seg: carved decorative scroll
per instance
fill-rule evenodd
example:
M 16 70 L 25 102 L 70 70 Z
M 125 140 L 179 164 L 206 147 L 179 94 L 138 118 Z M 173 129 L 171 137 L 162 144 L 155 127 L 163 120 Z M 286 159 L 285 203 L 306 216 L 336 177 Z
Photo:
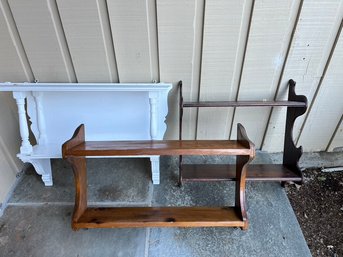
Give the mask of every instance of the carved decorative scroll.
M 42 100 L 43 96 L 43 92 L 34 92 L 32 93 L 35 99 L 36 104 L 36 108 L 38 125 L 38 129 L 39 133 L 38 142 L 40 144 L 45 144 L 47 143 L 46 126 L 45 118 L 43 110 Z
M 179 89 L 179 140 L 182 140 L 182 128 L 183 110 L 183 102 L 182 85 L 182 81 L 179 81 L 178 85 Z M 182 184 L 182 155 L 180 155 L 179 158 L 179 172 L 178 185 L 181 186 Z
M 286 128 L 285 130 L 284 147 L 283 164 L 295 172 L 302 177 L 302 173 L 298 165 L 299 160 L 302 154 L 302 147 L 296 147 L 293 138 L 293 131 L 294 123 L 297 118 L 305 113 L 307 109 L 307 100 L 306 96 L 302 95 L 296 95 L 295 90 L 295 84 L 296 84 L 294 80 L 289 80 L 289 86 L 288 101 L 293 101 L 302 102 L 306 105 L 303 107 L 287 107 Z

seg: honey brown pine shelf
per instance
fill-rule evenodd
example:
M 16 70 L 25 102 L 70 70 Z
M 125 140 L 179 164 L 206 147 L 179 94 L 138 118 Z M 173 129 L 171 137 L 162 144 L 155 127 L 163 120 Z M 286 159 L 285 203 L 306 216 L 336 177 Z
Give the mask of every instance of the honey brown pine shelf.
M 72 228 L 75 230 L 82 228 L 152 227 L 215 227 L 219 226 L 224 227 L 240 227 L 243 229 L 248 229 L 248 222 L 245 198 L 246 174 L 248 165 L 255 155 L 255 150 L 254 145 L 248 138 L 244 128 L 241 124 L 237 124 L 237 140 L 161 140 L 139 141 L 85 141 L 85 130 L 84 125 L 80 125 L 76 130 L 72 138 L 63 144 L 62 149 L 62 156 L 72 164 L 75 182 L 75 201 L 74 210 L 72 218 Z M 88 207 L 87 202 L 87 183 L 86 156 L 135 156 L 137 155 L 233 155 L 237 156 L 234 175 L 236 183 L 235 198 L 235 205 L 230 207 L 126 207 L 92 208 Z
M 303 179 L 303 175 L 299 167 L 298 163 L 302 153 L 302 147 L 296 147 L 293 141 L 292 132 L 295 120 L 306 112 L 307 108 L 307 99 L 304 95 L 295 95 L 295 84 L 294 80 L 289 80 L 288 84 L 289 88 L 287 101 L 210 101 L 188 102 L 183 102 L 182 87 L 182 81 L 179 82 L 179 139 L 182 140 L 182 134 L 183 112 L 184 108 L 195 108 L 208 107 L 212 108 L 227 107 L 287 107 L 287 113 L 284 139 L 283 164 L 263 164 L 259 165 L 253 164 L 248 167 L 246 179 L 250 181 L 277 181 L 284 182 L 291 181 L 301 183 Z M 206 164 L 183 164 L 183 155 L 179 155 L 179 184 L 181 185 L 183 181 L 211 181 L 236 180 L 234 165 L 218 165 L 212 164 L 209 166 Z

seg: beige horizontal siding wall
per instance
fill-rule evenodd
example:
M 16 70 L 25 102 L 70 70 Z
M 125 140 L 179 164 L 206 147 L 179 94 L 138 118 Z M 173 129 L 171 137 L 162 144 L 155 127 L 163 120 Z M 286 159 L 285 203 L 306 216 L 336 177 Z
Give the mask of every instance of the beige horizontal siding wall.
M 342 23 L 341 26 L 327 63 L 324 71 L 324 75 L 320 81 L 317 91 L 310 107 L 309 113 L 299 136 L 298 143 L 304 146 L 305 152 L 309 149 L 314 150 L 321 150 L 327 148 L 330 143 L 330 139 L 336 134 L 335 131 L 340 121 L 343 110 L 343 93 L 342 95 L 343 79 L 342 73 L 343 69 L 343 44 Z
M 182 79 L 184 87 L 184 97 L 186 101 L 211 100 L 269 100 L 285 99 L 287 91 L 287 81 L 292 78 L 297 82 L 296 92 L 308 96 L 310 110 L 296 121 L 294 137 L 298 145 L 303 145 L 306 151 L 339 149 L 343 146 L 342 131 L 342 99 L 343 92 L 342 77 L 340 31 L 343 14 L 343 0 L 209 0 L 145 0 L 110 1 L 102 0 L 1 0 L 0 81 L 32 81 L 36 79 L 42 82 L 148 82 L 155 81 L 172 82 L 174 87 L 169 96 L 169 113 L 166 121 L 168 126 L 166 138 L 178 138 L 178 95 L 177 82 Z M 185 109 L 183 128 L 183 139 L 235 138 L 236 122 L 241 122 L 258 148 L 272 152 L 282 151 L 283 147 L 283 136 L 285 124 L 285 108 L 216 108 Z M 325 128 L 318 127 L 325 122 Z
M 15 182 L 16 178 L 16 174 L 21 170 L 22 164 L 20 160 L 16 156 L 20 146 L 18 122 L 16 119 L 16 117 L 10 108 L 10 104 L 7 102 L 12 101 L 11 95 L 0 93 L 0 117 L 1 121 L 0 126 L 0 188 L 0 205 L 6 200 L 8 192 L 10 191 Z
M 199 101 L 219 101 L 230 100 L 234 101 L 236 98 L 241 70 L 244 51 L 248 28 L 250 24 L 250 20 L 253 3 L 252 1 L 207 1 L 205 8 L 204 27 L 201 69 L 201 80 L 199 86 Z M 198 113 L 197 128 L 197 139 L 206 139 L 229 138 L 234 110 L 233 108 L 200 108 Z
M 17 109 L 11 94 L 2 92 L 0 95 L 0 176 L 0 205 L 2 205 L 7 198 L 8 194 L 15 182 L 16 178 L 16 173 L 20 171 L 22 167 L 21 161 L 16 157 L 16 153 L 19 152 L 20 142 Z M 16 28 L 16 24 L 14 20 L 9 6 L 7 1 L 0 1 L 0 81 L 16 81 L 21 82 L 34 80 L 30 65 L 27 59 L 20 37 Z
M 329 144 L 326 150 L 331 151 L 343 151 L 343 147 L 341 142 L 343 142 L 343 115 L 342 115 L 339 123 L 336 129 L 334 134 L 333 134 Z
M 78 82 L 118 82 L 118 74 L 109 20 L 107 8 L 105 0 L 100 1 L 88 0 L 71 1 L 67 0 L 57 0 L 58 9 L 70 54 L 75 72 L 76 78 Z M 74 19 L 77 12 L 77 20 Z
M 318 88 L 325 84 L 320 84 L 321 79 L 325 76 L 324 72 L 325 68 L 330 62 L 330 53 L 335 44 L 335 40 L 343 17 L 342 0 L 330 1 L 303 1 L 298 16 L 292 39 L 289 46 L 289 51 L 286 58 L 276 95 L 276 99 L 285 99 L 287 94 L 287 81 L 292 77 L 296 82 L 296 92 L 307 96 L 310 107 L 318 95 L 315 94 Z M 283 129 L 285 125 L 285 111 L 275 107 L 271 114 L 263 144 L 264 150 L 277 152 L 283 150 Z M 305 114 L 297 119 L 295 125 L 293 132 L 293 136 L 296 142 L 297 142 L 304 126 L 304 122 L 311 124 L 313 119 L 305 119 L 311 111 L 311 108 Z M 307 151 L 320 150 L 325 150 L 327 146 L 311 148 L 304 146 Z M 317 143 L 316 133 L 312 130 L 312 140 Z M 340 87 L 341 93 L 343 95 L 343 87 Z M 332 69 L 339 69 L 339 67 L 333 66 Z M 339 109 L 339 103 L 334 107 Z M 343 145 L 343 141 L 339 143 Z
M 9 0 L 8 2 L 19 33 L 20 38 L 31 68 L 33 72 L 35 79 L 41 82 L 47 82 L 51 81 L 60 82 L 75 82 L 76 78 L 73 65 L 66 40 L 55 0 L 48 0 L 44 1 L 38 0 L 29 1 L 15 0 Z
M 202 35 L 202 26 L 204 1 L 190 0 L 177 0 L 173 1 L 165 0 L 158 0 L 156 6 L 158 42 L 159 60 L 160 81 L 167 82 L 172 82 L 174 86 L 169 97 L 169 113 L 167 119 L 168 131 L 167 129 L 166 138 L 178 138 L 178 90 L 176 86 L 178 81 L 182 79 L 184 86 L 184 95 L 186 100 L 197 100 L 199 87 L 200 66 L 200 62 Z M 195 139 L 197 114 L 195 110 L 186 110 L 184 114 L 184 137 Z
M 265 100 L 273 100 L 277 87 L 279 78 L 282 71 L 282 65 L 285 61 L 286 54 L 300 1 L 284 0 L 277 1 L 255 1 L 252 16 L 249 34 L 247 40 L 247 45 L 242 73 L 238 91 L 237 100 L 249 100 L 254 99 L 262 101 Z M 254 142 L 257 148 L 261 148 L 264 132 L 268 123 L 270 108 L 236 108 L 233 121 L 233 124 L 240 123 L 244 124 L 251 138 Z M 231 134 L 232 139 L 236 138 L 236 132 L 234 129 Z

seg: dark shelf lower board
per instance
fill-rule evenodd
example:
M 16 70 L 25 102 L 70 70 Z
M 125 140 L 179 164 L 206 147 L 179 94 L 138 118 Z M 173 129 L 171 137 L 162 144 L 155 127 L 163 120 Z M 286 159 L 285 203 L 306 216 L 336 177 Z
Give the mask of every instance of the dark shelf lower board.
M 243 227 L 244 223 L 240 217 L 239 212 L 236 207 L 116 207 L 110 208 L 87 208 L 78 221 L 73 223 L 73 227 L 76 229 L 81 228 L 109 228 L 132 227 Z
M 306 103 L 302 102 L 292 101 L 204 101 L 200 102 L 184 102 L 183 105 L 184 108 L 191 107 L 275 107 L 279 106 L 294 107 L 306 107 Z
M 182 164 L 182 181 L 220 181 L 235 180 L 236 174 L 235 165 L 209 164 Z M 247 172 L 247 180 L 250 181 L 300 181 L 303 179 L 294 172 L 289 169 L 281 164 L 257 164 L 253 165 L 249 165 Z

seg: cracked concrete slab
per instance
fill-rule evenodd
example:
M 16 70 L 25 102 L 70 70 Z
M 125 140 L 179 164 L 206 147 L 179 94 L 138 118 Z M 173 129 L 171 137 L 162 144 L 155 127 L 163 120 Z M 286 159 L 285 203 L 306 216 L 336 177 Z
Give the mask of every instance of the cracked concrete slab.
M 330 167 L 343 166 L 343 153 L 342 151 L 340 152 L 307 152 L 303 153 L 303 154 L 299 161 L 299 167 L 302 169 L 317 167 L 317 168 L 324 167 Z M 270 153 L 269 156 L 273 163 L 282 163 L 282 153 Z
M 146 233 L 146 229 L 96 229 L 73 231 L 70 226 L 72 207 L 46 205 L 39 207 L 10 207 L 6 209 L 4 216 L 0 220 L 0 256 L 5 257 L 44 257 L 79 256 L 85 257 L 104 256 L 111 257 L 115 256 L 126 257 L 139 257 L 144 256 L 145 249 Z
M 38 175 L 31 171 L 26 174 L 16 189 L 4 216 L 0 218 L 0 256 L 129 256 L 152 257 L 184 256 L 188 257 L 203 256 L 311 256 L 299 226 L 284 190 L 278 183 L 248 182 L 246 191 L 250 226 L 246 232 L 236 228 L 165 228 L 137 229 L 93 229 L 74 232 L 70 226 L 74 197 L 74 188 L 71 168 L 60 160 L 53 160 L 53 169 L 55 186 L 49 188 L 44 186 Z M 92 159 L 88 162 L 89 180 L 89 200 L 97 205 L 125 205 L 136 204 L 161 206 L 168 205 L 200 205 L 212 206 L 233 205 L 234 193 L 234 182 L 209 183 L 187 182 L 180 189 L 177 185 L 178 169 L 177 158 L 161 157 L 161 184 L 152 186 L 149 159 Z M 218 157 L 205 158 L 201 157 L 189 158 L 188 162 L 217 163 L 232 163 L 235 159 Z M 267 154 L 258 152 L 255 163 L 270 163 L 274 160 Z
M 107 159 L 87 159 L 88 195 L 88 201 L 91 203 L 97 203 L 101 202 L 105 205 L 119 203 L 123 204 L 128 203 L 146 203 L 150 201 L 149 194 L 152 189 L 150 165 L 149 159 L 145 158 L 125 159 L 105 158 Z M 13 195 L 8 204 L 43 203 L 56 203 L 60 202 L 74 204 L 74 182 L 73 173 L 71 167 L 66 161 L 59 159 L 54 159 L 52 163 L 54 185 L 51 187 L 45 187 L 39 175 L 32 169 L 27 172 L 14 191 Z
M 170 229 L 154 228 L 150 229 L 149 248 L 149 256 L 154 257 L 162 256 L 166 257 L 173 256 L 205 256 L 276 256 L 292 257 L 297 256 L 311 256 L 307 245 L 286 194 L 279 183 L 253 182 L 248 182 L 246 191 L 248 210 L 249 228 L 246 232 L 236 228 L 174 228 Z M 161 178 L 162 184 L 154 187 L 153 205 L 206 205 L 210 206 L 233 205 L 234 193 L 234 182 L 195 183 L 191 182 L 186 183 L 179 189 L 175 184 L 176 175 L 177 159 L 163 159 L 161 163 L 164 170 L 170 172 L 164 172 Z M 258 161 L 264 162 L 269 156 L 259 156 Z

